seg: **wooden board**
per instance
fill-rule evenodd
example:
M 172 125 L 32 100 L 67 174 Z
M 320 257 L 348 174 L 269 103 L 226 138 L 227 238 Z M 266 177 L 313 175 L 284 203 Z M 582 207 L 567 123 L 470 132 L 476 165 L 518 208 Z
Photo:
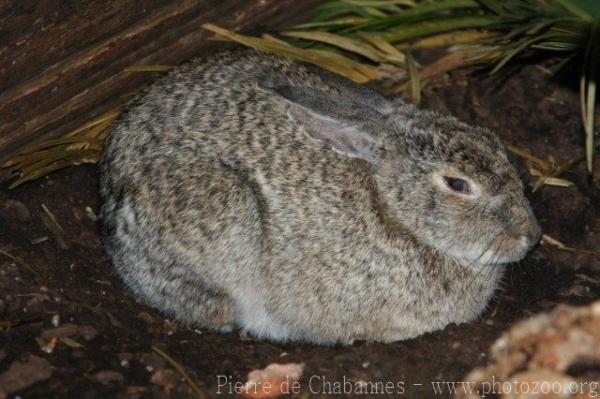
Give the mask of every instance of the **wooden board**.
M 211 22 L 233 30 L 276 29 L 306 19 L 317 0 L 110 0 L 6 0 L 0 3 L 0 162 L 14 156 L 28 144 L 64 134 L 124 101 L 122 96 L 136 91 L 158 76 L 154 73 L 135 73 L 123 71 L 126 67 L 136 64 L 164 64 L 175 65 L 215 47 L 215 43 L 206 39 L 213 35 L 200 27 L 205 22 Z

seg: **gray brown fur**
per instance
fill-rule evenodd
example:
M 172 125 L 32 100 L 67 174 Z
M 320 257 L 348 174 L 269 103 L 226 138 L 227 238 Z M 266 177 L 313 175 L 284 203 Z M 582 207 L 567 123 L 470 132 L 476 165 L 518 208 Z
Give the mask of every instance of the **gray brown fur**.
M 277 57 L 248 51 L 234 51 L 195 61 L 176 69 L 140 96 L 118 120 L 103 156 L 101 187 L 105 247 L 117 271 L 135 296 L 186 324 L 222 330 L 239 327 L 258 338 L 286 341 L 298 340 L 319 343 L 348 343 L 355 340 L 396 341 L 477 318 L 498 286 L 505 263 L 521 259 L 539 237 L 539 227 L 522 192 L 522 186 L 497 137 L 486 129 L 467 126 L 454 118 L 422 110 L 314 68 Z M 474 199 L 441 186 L 439 176 L 451 174 L 469 178 L 482 192 Z

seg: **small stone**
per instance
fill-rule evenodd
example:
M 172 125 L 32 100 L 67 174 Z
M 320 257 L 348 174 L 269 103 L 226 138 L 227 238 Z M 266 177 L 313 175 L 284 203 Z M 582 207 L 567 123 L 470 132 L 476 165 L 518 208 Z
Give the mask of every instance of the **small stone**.
M 125 361 L 129 362 L 133 360 L 134 356 L 132 353 L 126 352 L 122 352 L 118 354 L 118 356 L 121 361 L 125 360 Z
M 27 207 L 23 203 L 19 201 L 9 199 L 3 202 L 2 209 L 8 218 L 12 220 L 25 223 L 29 223 L 31 220 L 31 214 Z
M 98 218 L 94 211 L 88 206 L 85 207 L 85 212 L 88 218 L 94 222 L 98 220 Z
M 87 341 L 89 341 L 93 339 L 98 335 L 98 331 L 93 327 L 89 325 L 82 325 L 84 326 L 79 326 L 79 332 L 82 337 Z
M 137 314 L 138 319 L 139 318 L 150 324 L 154 321 L 152 317 L 148 312 L 143 311 Z
M 168 365 L 163 358 L 155 353 L 144 353 L 139 356 L 139 362 L 144 365 L 147 371 L 152 372 L 155 370 L 165 369 L 168 368 Z
M 176 372 L 172 370 L 164 369 L 166 370 L 158 370 L 152 374 L 151 378 L 151 382 L 162 387 L 167 395 L 170 395 L 171 393 L 177 386 L 179 384 L 180 378 Z
M 129 396 L 137 396 L 146 393 L 147 389 L 146 387 L 142 386 L 128 386 L 126 390 L 126 394 Z
M 37 382 L 49 379 L 53 371 L 50 364 L 46 359 L 30 354 L 22 361 L 14 361 L 7 370 L 0 375 L 0 398 L 4 398 Z
M 167 335 L 171 336 L 172 335 L 177 331 L 177 325 L 173 322 L 167 319 L 165 319 L 163 323 L 164 327 L 167 332 Z
M 115 383 L 121 383 L 125 380 L 122 374 L 115 371 L 108 370 L 106 371 L 101 371 L 95 374 L 94 374 L 93 378 L 98 382 L 104 385 L 109 385 Z
M 49 329 L 44 330 L 41 335 L 43 339 L 48 340 L 52 338 L 59 338 L 70 337 L 76 335 L 79 331 L 79 326 L 69 323 L 68 323 L 61 326 Z

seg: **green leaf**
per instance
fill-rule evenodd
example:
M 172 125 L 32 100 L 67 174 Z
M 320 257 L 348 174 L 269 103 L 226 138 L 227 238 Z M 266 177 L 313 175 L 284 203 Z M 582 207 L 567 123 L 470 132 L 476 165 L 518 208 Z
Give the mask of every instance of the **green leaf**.
M 346 77 L 358 83 L 365 83 L 378 77 L 377 71 L 373 66 L 357 62 L 345 56 L 328 51 L 317 50 L 313 49 L 302 49 L 283 42 L 279 40 L 272 40 L 242 35 L 219 27 L 212 24 L 204 24 L 202 27 L 223 37 L 255 49 L 262 51 L 286 56 L 303 62 L 307 62 L 321 67 L 332 72 Z
M 591 174 L 593 170 L 594 150 L 594 120 L 595 110 L 596 88 L 596 82 L 594 77 L 591 77 L 585 80 L 586 92 L 586 107 L 585 112 L 586 112 L 584 120 L 585 124 L 584 126 L 586 135 L 586 156 L 588 172 Z
M 593 170 L 594 152 L 594 122 L 596 95 L 596 75 L 598 64 L 600 33 L 600 21 L 592 26 L 586 48 L 583 64 L 583 70 L 581 76 L 581 104 L 582 116 L 586 138 L 586 156 L 588 173 L 591 174 Z
M 388 42 L 395 43 L 440 33 L 451 31 L 475 28 L 480 28 L 492 26 L 500 21 L 497 17 L 489 16 L 475 16 L 471 17 L 466 17 L 446 18 L 442 20 L 425 22 L 387 33 L 382 36 Z
M 421 90 L 420 79 L 416 68 L 416 64 L 412 56 L 408 53 L 406 53 L 406 62 L 408 73 L 410 78 L 411 86 L 411 92 L 413 100 L 416 104 L 419 104 L 421 100 Z
M 392 15 L 385 18 L 374 19 L 370 21 L 355 27 L 354 30 L 379 30 L 394 27 L 404 23 L 421 21 L 427 19 L 431 19 L 435 16 L 437 12 L 443 13 L 438 16 L 441 21 L 450 12 L 457 9 L 471 9 L 476 10 L 481 9 L 475 0 L 443 0 L 429 3 L 419 3 L 419 5 L 411 9 L 405 11 L 399 14 Z
M 366 22 L 368 20 L 364 18 L 349 17 L 351 18 L 342 18 L 336 19 L 329 21 L 313 22 L 297 25 L 292 28 L 295 30 L 299 30 L 319 28 L 324 28 L 344 26 L 349 26 L 358 25 Z
M 581 1 L 577 0 L 554 0 L 574 15 L 582 19 L 582 20 L 590 22 L 591 21 L 600 14 L 600 8 L 596 0 L 585 0 Z M 591 5 L 595 3 L 595 7 Z
M 385 61 L 385 56 L 368 44 L 345 37 L 327 32 L 309 31 L 288 31 L 281 34 L 285 36 L 317 41 L 329 44 L 360 55 L 375 62 L 381 62 Z
M 495 14 L 497 15 L 501 15 L 505 14 L 505 10 L 502 6 L 503 3 L 499 1 L 493 0 L 478 0 L 478 2 L 491 11 Z
M 519 42 L 517 42 L 513 45 L 511 50 L 507 51 L 506 55 L 500 60 L 490 73 L 494 74 L 513 58 L 520 53 L 535 43 L 542 40 L 547 38 L 544 36 L 537 36 L 527 39 L 523 39 Z

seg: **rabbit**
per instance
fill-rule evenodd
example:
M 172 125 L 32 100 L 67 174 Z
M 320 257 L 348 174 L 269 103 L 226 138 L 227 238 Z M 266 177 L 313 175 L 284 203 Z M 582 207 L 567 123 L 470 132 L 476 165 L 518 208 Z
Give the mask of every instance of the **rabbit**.
M 499 286 L 506 264 L 521 260 L 540 239 L 540 228 L 523 192 L 523 186 L 500 141 L 489 129 L 469 126 L 452 117 L 421 109 L 398 98 L 390 98 L 319 68 L 282 57 L 249 50 L 229 50 L 180 65 L 134 100 L 115 124 L 101 159 L 101 214 L 104 247 L 116 271 L 130 291 L 143 302 L 184 324 L 222 332 L 241 330 L 257 339 L 318 344 L 349 344 L 355 341 L 390 342 L 407 339 L 454 324 L 478 319 Z

